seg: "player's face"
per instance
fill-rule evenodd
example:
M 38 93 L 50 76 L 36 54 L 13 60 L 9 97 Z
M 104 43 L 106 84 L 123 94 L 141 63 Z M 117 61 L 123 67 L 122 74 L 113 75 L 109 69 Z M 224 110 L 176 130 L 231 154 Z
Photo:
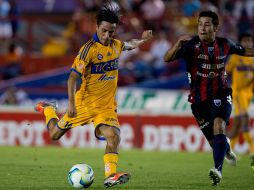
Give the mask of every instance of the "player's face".
M 253 46 L 253 38 L 251 37 L 243 37 L 240 43 L 241 43 L 241 45 L 245 48 L 252 48 Z
M 210 42 L 214 41 L 215 37 L 215 34 L 217 30 L 217 27 L 214 26 L 212 22 L 212 18 L 208 17 L 200 17 L 198 23 L 198 34 L 199 38 L 203 41 Z
M 116 28 L 116 24 L 115 23 L 111 23 L 104 21 L 102 21 L 96 28 L 97 34 L 101 44 L 105 45 L 109 45 L 108 44 L 113 37 L 115 33 Z

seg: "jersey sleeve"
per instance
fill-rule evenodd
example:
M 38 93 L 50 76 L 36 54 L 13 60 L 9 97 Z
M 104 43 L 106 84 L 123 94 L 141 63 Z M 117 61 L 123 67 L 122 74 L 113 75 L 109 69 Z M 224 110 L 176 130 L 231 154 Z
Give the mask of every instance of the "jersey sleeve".
M 235 68 L 237 63 L 236 56 L 234 55 L 233 55 L 229 56 L 229 57 L 226 64 L 226 72 L 228 73 L 232 73 L 234 69 Z
M 187 49 L 185 44 L 184 46 L 183 46 L 178 50 L 177 51 L 175 55 L 174 59 L 177 59 L 184 58 L 182 59 L 186 58 L 187 54 Z
M 228 38 L 229 49 L 230 47 L 229 52 L 229 54 L 231 54 L 244 55 L 245 53 L 245 48 L 241 45 L 237 43 L 236 43 L 233 41 L 229 39 Z
M 121 55 L 121 53 L 124 49 L 125 47 L 125 43 L 124 42 L 117 39 L 114 39 L 114 43 L 115 43 L 120 52 Z
M 92 53 L 93 55 L 91 47 L 89 46 L 84 45 L 80 50 L 78 54 L 74 60 L 74 62 L 72 66 L 71 71 L 73 71 L 80 75 L 80 78 L 83 74 L 84 76 L 85 70 L 86 68 L 89 63 L 91 62 L 92 58 Z

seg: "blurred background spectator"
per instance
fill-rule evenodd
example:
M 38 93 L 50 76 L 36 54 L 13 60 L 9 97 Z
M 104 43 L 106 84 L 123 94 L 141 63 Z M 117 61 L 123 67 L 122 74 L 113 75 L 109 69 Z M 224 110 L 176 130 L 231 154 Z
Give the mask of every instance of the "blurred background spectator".
M 0 0 L 0 93 L 5 92 L 6 87 L 14 85 L 26 91 L 31 97 L 35 97 L 37 92 L 47 92 L 49 96 L 57 95 L 62 96 L 66 94 L 66 82 L 70 66 L 80 47 L 93 35 L 96 25 L 95 18 L 96 10 L 103 4 L 104 0 L 95 0 L 91 1 L 83 0 L 7 0 Z M 214 1 L 210 0 L 115 0 L 114 2 L 120 5 L 122 14 L 121 18 L 121 22 L 117 29 L 117 38 L 124 41 L 133 38 L 139 37 L 142 31 L 146 29 L 153 29 L 154 33 L 154 39 L 147 44 L 134 51 L 124 52 L 119 62 L 119 86 L 133 86 L 149 88 L 184 89 L 188 87 L 184 72 L 185 66 L 184 62 L 180 60 L 166 65 L 163 60 L 164 53 L 179 36 L 185 33 L 192 34 L 196 33 L 197 23 L 196 16 L 201 10 L 206 9 L 212 10 L 218 12 L 220 16 L 220 23 L 219 35 L 228 37 L 237 40 L 238 34 L 247 30 L 254 32 L 254 0 L 218 0 Z

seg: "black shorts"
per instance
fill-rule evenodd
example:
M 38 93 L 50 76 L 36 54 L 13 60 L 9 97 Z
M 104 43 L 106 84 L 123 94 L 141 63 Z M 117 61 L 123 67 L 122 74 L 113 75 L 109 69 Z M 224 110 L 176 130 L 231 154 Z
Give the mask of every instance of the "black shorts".
M 216 98 L 210 100 L 206 100 L 198 103 L 193 103 L 191 106 L 192 112 L 200 128 L 208 140 L 212 140 L 214 136 L 213 129 L 214 119 L 217 117 L 222 118 L 229 126 L 230 113 L 231 115 L 232 107 L 232 96 L 230 93 L 229 95 Z

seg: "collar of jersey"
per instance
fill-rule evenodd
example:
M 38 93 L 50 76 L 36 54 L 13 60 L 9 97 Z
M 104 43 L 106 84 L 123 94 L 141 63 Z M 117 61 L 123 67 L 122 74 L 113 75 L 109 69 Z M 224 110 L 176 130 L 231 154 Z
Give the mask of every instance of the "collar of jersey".
M 94 33 L 93 37 L 94 41 L 100 43 L 101 44 L 98 37 L 97 33 Z M 111 45 L 112 41 L 112 39 L 110 42 Z M 102 45 L 103 45 L 103 44 L 102 43 Z

